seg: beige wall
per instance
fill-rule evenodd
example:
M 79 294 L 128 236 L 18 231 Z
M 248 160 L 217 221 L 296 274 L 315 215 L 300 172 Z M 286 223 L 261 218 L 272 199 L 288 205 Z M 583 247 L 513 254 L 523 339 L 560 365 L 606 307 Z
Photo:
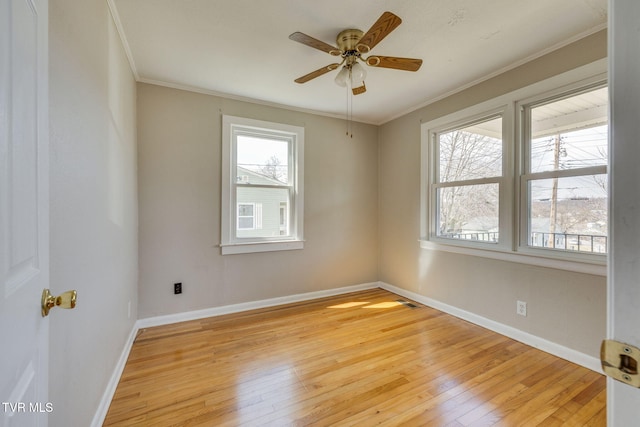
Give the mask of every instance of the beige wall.
M 377 280 L 377 130 L 375 126 L 355 124 L 352 138 L 345 137 L 346 123 L 340 120 L 141 83 L 138 87 L 138 107 L 140 246 L 139 316 L 143 318 L 228 305 L 373 282 Z M 221 114 L 232 115 L 305 127 L 304 249 L 269 253 L 220 255 Z M 183 282 L 183 295 L 173 295 L 173 282 Z
M 379 260 L 379 280 L 507 325 L 595 357 L 599 356 L 599 344 L 605 335 L 606 319 L 606 278 L 602 277 L 450 253 L 421 249 L 418 242 L 420 235 L 420 124 L 575 68 L 606 57 L 606 31 L 602 31 L 582 40 L 494 78 L 381 126 L 379 132 Z M 528 302 L 528 317 L 517 316 L 515 310 L 517 298 Z
M 49 399 L 53 406 L 49 426 L 89 426 L 137 318 L 137 216 L 135 83 L 105 0 L 51 0 L 50 5 L 50 191 L 51 268 L 50 287 L 55 294 L 73 288 L 79 292 L 75 310 L 53 312 L 50 316 L 50 362 Z
M 353 140 L 344 138 L 344 121 L 146 84 L 138 84 L 140 231 L 140 318 L 158 316 L 365 283 L 380 280 L 532 334 L 595 357 L 605 330 L 606 281 L 604 277 L 419 249 L 420 156 L 420 123 L 442 116 L 606 57 L 606 31 L 602 31 L 515 69 L 379 127 L 358 124 Z M 222 113 L 304 126 L 306 130 L 305 213 L 305 249 L 300 251 L 220 256 L 220 145 Z M 527 318 L 515 316 L 515 300 L 527 300 L 529 311 Z M 173 296 L 172 283 L 183 282 L 184 295 Z

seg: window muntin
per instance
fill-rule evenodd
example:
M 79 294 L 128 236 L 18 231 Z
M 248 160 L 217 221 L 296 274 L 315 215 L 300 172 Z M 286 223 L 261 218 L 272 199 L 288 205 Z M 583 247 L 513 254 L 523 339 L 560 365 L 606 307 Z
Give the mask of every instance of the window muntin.
M 578 253 L 605 254 L 607 246 L 608 212 L 607 187 L 608 139 L 607 111 L 608 107 L 607 87 L 599 87 L 556 97 L 539 103 L 523 106 L 524 119 L 526 124 L 524 138 L 527 169 L 522 177 L 524 190 L 523 201 L 525 214 L 522 239 L 526 247 Z
M 433 134 L 436 161 L 434 165 L 436 179 L 432 186 L 433 202 L 436 208 L 433 229 L 436 237 L 445 239 L 475 241 L 486 243 L 498 243 L 500 232 L 500 187 L 503 180 L 504 160 L 504 144 L 502 139 L 503 125 L 502 114 L 453 127 Z
M 222 242 L 223 254 L 288 249 L 302 249 L 303 200 L 302 189 L 303 146 L 304 130 L 298 127 L 228 116 L 223 116 L 223 189 Z M 287 210 L 284 216 L 282 210 L 283 204 Z

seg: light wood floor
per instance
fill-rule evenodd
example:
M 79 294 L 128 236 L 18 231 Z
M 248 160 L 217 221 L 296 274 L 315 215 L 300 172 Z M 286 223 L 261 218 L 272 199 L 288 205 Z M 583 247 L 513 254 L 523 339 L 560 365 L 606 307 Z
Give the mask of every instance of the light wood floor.
M 415 303 L 415 308 L 397 302 L 402 297 L 377 289 L 328 298 L 142 330 L 135 342 L 104 424 L 108 426 L 308 426 L 415 426 L 533 426 L 538 425 L 605 426 L 605 380 L 603 376 L 472 324 Z

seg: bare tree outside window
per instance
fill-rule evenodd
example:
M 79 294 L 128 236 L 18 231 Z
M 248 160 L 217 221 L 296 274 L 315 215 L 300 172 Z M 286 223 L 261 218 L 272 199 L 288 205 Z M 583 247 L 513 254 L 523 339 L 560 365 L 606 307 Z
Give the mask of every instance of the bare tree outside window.
M 282 165 L 282 162 L 278 156 L 272 155 L 269 159 L 264 162 L 264 164 L 258 167 L 259 172 L 263 175 L 281 182 L 286 183 L 288 178 L 287 176 L 288 168 L 286 165 Z
M 499 184 L 496 179 L 502 177 L 502 160 L 503 154 L 501 134 L 502 118 L 494 118 L 484 122 L 438 134 L 439 186 L 436 199 L 438 214 L 438 236 L 460 239 L 489 241 L 496 242 L 498 238 L 499 220 Z
M 532 89 L 520 100 L 513 94 L 422 124 L 422 173 L 425 179 L 421 200 L 423 248 L 459 246 L 463 251 L 490 250 L 496 253 L 519 252 L 527 256 L 545 257 L 600 264 L 604 262 L 608 240 L 608 165 L 609 161 L 608 90 L 603 76 L 596 76 L 583 83 L 542 92 Z

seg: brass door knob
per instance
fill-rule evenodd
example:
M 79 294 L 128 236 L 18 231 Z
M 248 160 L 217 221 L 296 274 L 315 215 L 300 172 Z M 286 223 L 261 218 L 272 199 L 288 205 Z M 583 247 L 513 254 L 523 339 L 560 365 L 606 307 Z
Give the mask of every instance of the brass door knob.
M 49 314 L 50 309 L 56 306 L 67 309 L 72 309 L 76 307 L 77 292 L 73 290 L 68 291 L 56 297 L 51 294 L 49 289 L 44 289 L 42 295 L 42 300 L 41 304 L 42 308 L 42 316 L 45 317 Z

